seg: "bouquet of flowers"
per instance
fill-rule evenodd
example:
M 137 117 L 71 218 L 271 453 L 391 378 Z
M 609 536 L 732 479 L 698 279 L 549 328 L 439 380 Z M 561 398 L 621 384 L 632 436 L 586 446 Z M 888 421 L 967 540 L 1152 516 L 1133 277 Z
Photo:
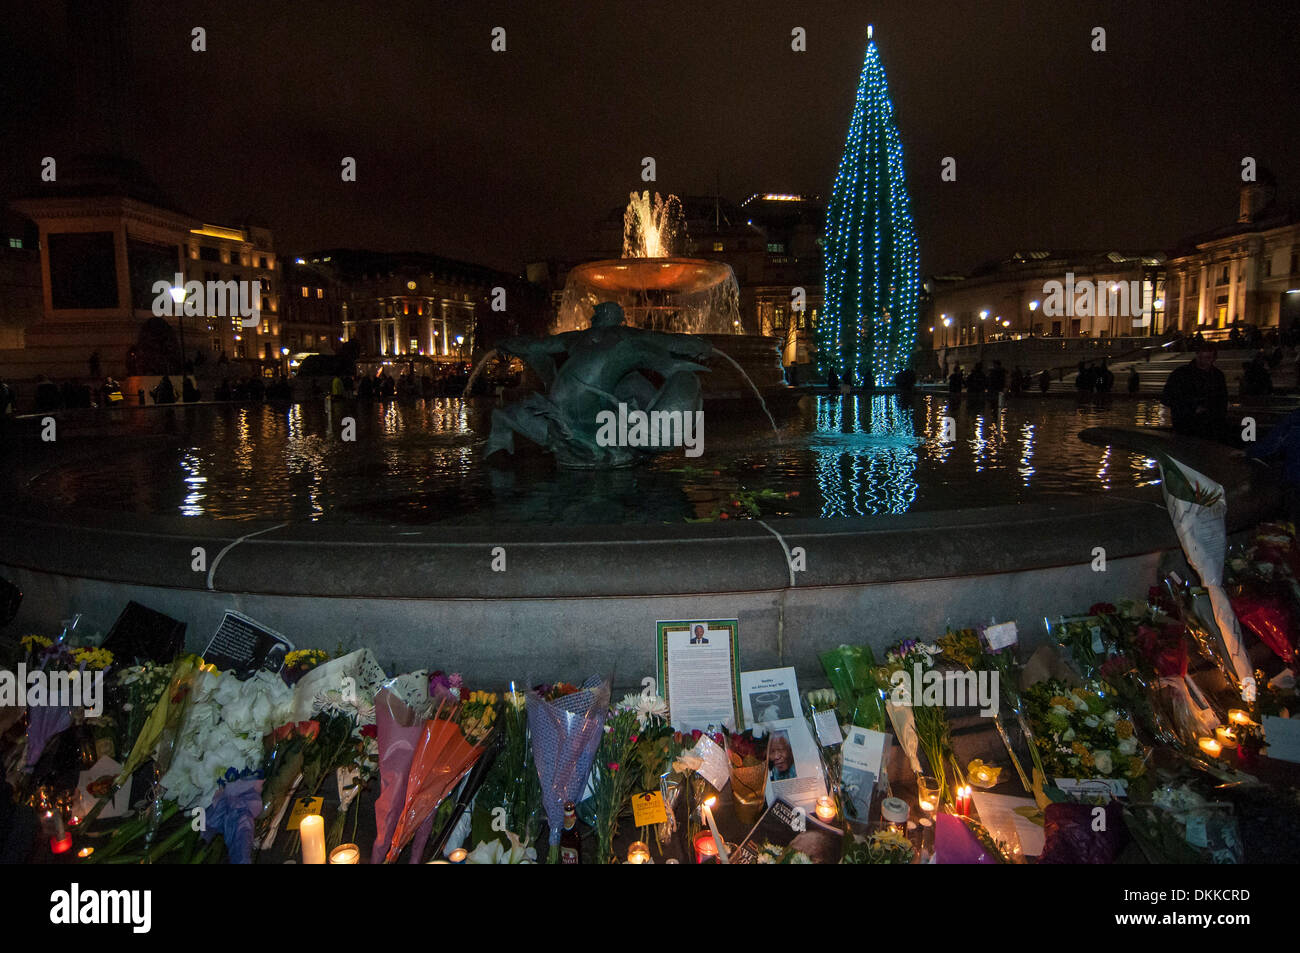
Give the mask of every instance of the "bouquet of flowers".
M 914 755 L 917 749 L 924 753 L 930 769 L 938 783 L 940 802 L 952 802 L 947 776 L 947 768 L 951 764 L 958 782 L 962 784 L 962 775 L 952 750 L 948 722 L 944 706 L 921 704 L 921 686 L 913 684 L 917 672 L 923 672 L 934 667 L 935 657 L 943 653 L 939 644 L 905 640 L 888 651 L 878 674 L 881 683 L 895 686 L 887 706 L 896 734 L 904 748 L 913 759 L 914 768 L 921 774 Z
M 294 686 L 308 673 L 329 660 L 329 653 L 319 649 L 300 649 L 287 653 L 280 673 L 287 685 Z
M 549 825 L 548 863 L 557 863 L 563 822 L 563 809 L 566 802 L 578 802 L 581 798 L 600 742 L 610 703 L 610 688 L 608 680 L 592 675 L 575 691 L 568 685 L 539 686 L 527 695 L 526 706 L 533 751 L 542 794 L 542 803 Z
M 1033 791 L 1032 783 L 1022 765 L 1006 728 L 1005 711 L 1011 712 L 1028 742 L 1030 755 L 1037 770 L 1042 770 L 1030 730 L 1023 717 L 1023 707 L 1020 689 L 1021 667 L 1016 657 L 1014 645 L 993 649 L 985 635 L 984 627 L 947 632 L 938 642 L 944 657 L 971 671 L 992 671 L 998 673 L 999 708 L 994 717 L 995 726 L 1026 792 Z
M 840 863 L 845 864 L 912 864 L 916 855 L 915 849 L 904 834 L 895 830 L 885 829 L 864 837 L 853 835 L 847 836 L 844 850 Z
M 491 840 L 502 842 L 513 834 L 524 847 L 531 847 L 539 834 L 541 793 L 528 730 L 525 693 L 515 691 L 512 683 L 511 690 L 505 694 L 501 718 L 502 748 L 475 800 L 471 826 L 473 842 L 480 845 Z M 505 808 L 504 832 L 493 824 L 497 808 Z
M 886 716 L 881 687 L 877 679 L 877 668 L 871 649 L 865 645 L 856 646 L 843 645 L 821 654 L 820 659 L 838 702 L 841 722 L 880 731 L 886 731 Z
M 808 855 L 790 846 L 782 847 L 766 841 L 759 848 L 755 862 L 759 864 L 812 864 L 813 862 Z
M 1032 685 L 1025 695 L 1028 716 L 1035 726 L 1040 755 L 1047 770 L 1058 776 L 1074 778 L 1109 777 L 1132 779 L 1144 774 L 1146 753 L 1136 739 L 1132 723 L 1110 704 L 1094 681 L 1081 688 L 1072 688 L 1057 680 L 1046 680 Z
M 496 694 L 474 691 L 462 702 L 449 695 L 441 700 L 432 718 L 426 720 L 412 757 L 404 804 L 385 858 L 385 863 L 392 863 L 444 800 L 466 775 L 481 755 L 494 729 L 497 701 Z
M 177 741 L 172 762 L 160 781 L 167 792 L 182 808 L 205 807 L 216 793 L 219 781 L 231 767 L 238 771 L 259 768 L 263 757 L 263 737 L 287 719 L 294 694 L 275 674 L 261 670 L 243 682 L 230 673 L 219 674 L 205 668 L 196 677 L 187 715 Z
M 593 823 L 597 839 L 597 863 L 610 863 L 613 858 L 613 841 L 618 829 L 618 819 L 638 781 L 646 783 L 637 764 L 641 734 L 666 726 L 668 711 L 666 702 L 654 692 L 627 694 L 610 712 L 603 727 L 603 733 L 592 770 L 590 806 L 594 814 Z

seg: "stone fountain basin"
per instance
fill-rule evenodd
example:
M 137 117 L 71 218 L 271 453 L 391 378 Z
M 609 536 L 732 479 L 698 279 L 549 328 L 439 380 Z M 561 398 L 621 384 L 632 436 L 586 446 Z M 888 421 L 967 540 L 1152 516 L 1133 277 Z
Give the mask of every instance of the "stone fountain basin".
M 622 526 L 499 526 L 482 528 L 241 522 L 61 509 L 18 496 L 5 499 L 0 527 L 0 572 L 26 593 L 11 633 L 50 632 L 76 610 L 88 628 L 106 631 L 130 599 L 188 622 L 187 647 L 201 651 L 227 609 L 237 609 L 285 634 L 300 647 L 371 646 L 390 670 L 432 666 L 460 670 L 477 681 L 539 680 L 613 671 L 623 685 L 655 671 L 655 622 L 661 620 L 738 618 L 743 668 L 793 665 L 803 678 L 821 678 L 818 653 L 847 641 L 879 649 L 903 637 L 933 638 L 952 626 L 1015 619 L 1027 644 L 1043 639 L 1042 617 L 1080 611 L 1097 602 L 1143 597 L 1161 567 L 1185 565 L 1158 490 L 1048 499 L 1029 504 L 881 517 Z M 1268 472 L 1221 447 L 1140 431 L 1088 431 L 1093 440 L 1144 449 L 1163 447 L 1226 485 L 1230 531 L 1241 530 L 1274 513 L 1279 494 Z M 786 553 L 802 549 L 805 571 L 793 572 Z M 1106 549 L 1106 571 L 1091 570 L 1095 547 Z M 491 569 L 498 546 L 506 556 L 505 572 Z M 207 571 L 193 570 L 196 547 L 204 551 Z

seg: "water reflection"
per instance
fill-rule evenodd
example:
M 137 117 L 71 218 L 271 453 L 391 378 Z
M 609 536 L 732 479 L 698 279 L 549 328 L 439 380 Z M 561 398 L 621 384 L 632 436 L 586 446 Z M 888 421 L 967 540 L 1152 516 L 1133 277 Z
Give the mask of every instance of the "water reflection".
M 493 404 L 443 398 L 406 404 L 349 402 L 331 409 L 321 400 L 293 406 L 225 406 L 142 412 L 124 418 L 122 440 L 108 467 L 101 461 L 54 467 L 27 488 L 62 503 L 114 510 L 234 519 L 287 519 L 476 525 L 496 523 L 677 523 L 727 510 L 734 517 L 746 517 L 745 500 L 762 499 L 762 516 L 852 517 L 1024 502 L 1042 493 L 1071 494 L 1132 490 L 1160 482 L 1154 459 L 1121 450 L 1108 451 L 1079 442 L 1078 431 L 1092 426 L 1166 426 L 1165 409 L 1153 401 L 1080 404 L 1053 398 L 1008 401 L 1007 406 L 923 394 L 904 402 L 891 395 L 807 398 L 782 421 L 779 436 L 729 407 L 710 413 L 704 456 L 663 455 L 644 467 L 610 474 L 579 474 L 557 470 L 548 456 L 522 445 L 514 458 L 484 459 L 481 452 Z M 356 441 L 340 440 L 341 418 L 355 418 Z

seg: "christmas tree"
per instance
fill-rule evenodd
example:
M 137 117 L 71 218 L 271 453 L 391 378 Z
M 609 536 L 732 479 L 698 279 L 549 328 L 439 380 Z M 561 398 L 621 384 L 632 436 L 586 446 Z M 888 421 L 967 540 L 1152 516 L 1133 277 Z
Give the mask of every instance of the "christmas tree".
M 902 150 L 885 74 L 869 29 L 867 48 L 846 143 L 828 206 L 824 251 L 825 265 L 824 306 L 817 325 L 819 363 L 824 374 L 832 371 L 842 380 L 888 386 L 896 373 L 909 364 L 915 341 L 920 281 L 918 248 L 905 183 Z

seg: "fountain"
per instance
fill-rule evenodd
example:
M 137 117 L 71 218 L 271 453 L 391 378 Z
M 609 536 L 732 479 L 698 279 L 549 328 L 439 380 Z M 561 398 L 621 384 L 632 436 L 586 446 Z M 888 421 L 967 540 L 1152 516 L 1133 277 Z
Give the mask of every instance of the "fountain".
M 613 302 L 620 306 L 630 328 L 705 336 L 726 359 L 705 361 L 712 373 L 701 379 L 704 400 L 730 398 L 753 404 L 750 381 L 769 403 L 788 391 L 774 339 L 745 333 L 741 319 L 739 288 L 732 268 L 724 262 L 684 257 L 677 254 L 684 242 L 686 227 L 680 201 L 671 194 L 666 199 L 648 192 L 630 193 L 625 213 L 622 258 L 584 263 L 570 270 L 552 331 L 556 334 L 588 328 L 598 303 Z
M 588 328 L 596 304 L 610 300 L 621 306 L 630 327 L 690 334 L 740 334 L 739 289 L 732 268 L 723 262 L 675 256 L 674 250 L 685 236 L 685 224 L 679 199 L 671 194 L 666 200 L 656 194 L 632 192 L 625 212 L 622 258 L 583 263 L 570 271 L 553 331 L 562 332 Z

